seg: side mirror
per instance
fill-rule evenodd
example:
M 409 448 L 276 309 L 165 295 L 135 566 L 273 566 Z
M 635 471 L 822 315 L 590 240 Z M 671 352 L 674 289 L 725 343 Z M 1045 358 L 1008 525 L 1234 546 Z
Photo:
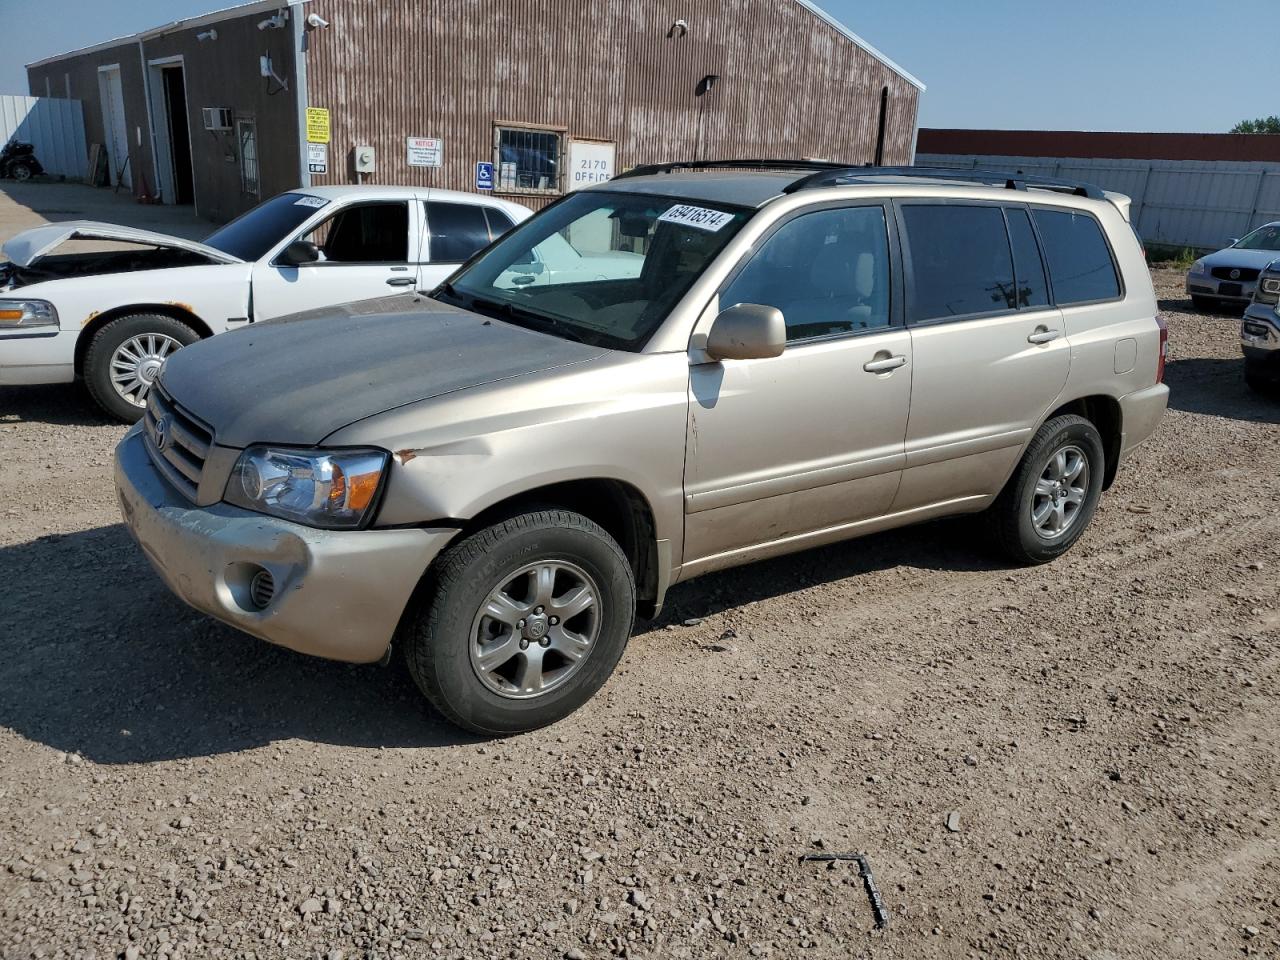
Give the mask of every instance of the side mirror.
M 295 240 L 288 245 L 278 259 L 281 264 L 289 266 L 298 266 L 319 261 L 320 257 L 320 251 L 316 244 L 305 240 Z
M 705 352 L 712 360 L 741 359 L 760 359 L 776 357 L 784 352 L 786 340 L 786 328 L 783 314 L 778 308 L 757 304 L 743 303 L 726 308 L 715 319 L 708 335 Z

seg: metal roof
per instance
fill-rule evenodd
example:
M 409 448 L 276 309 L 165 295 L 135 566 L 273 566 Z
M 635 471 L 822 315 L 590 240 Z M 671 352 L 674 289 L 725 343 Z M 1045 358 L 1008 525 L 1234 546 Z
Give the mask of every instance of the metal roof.
M 795 0 L 801 5 L 873 57 L 898 74 L 922 92 L 926 91 L 926 85 L 849 28 L 810 0 Z
M 25 64 L 26 68 L 38 67 L 72 57 L 109 49 L 150 39 L 180 30 L 192 29 L 258 13 L 267 13 L 308 3 L 311 0 L 257 0 L 249 3 L 220 9 L 204 15 L 175 21 L 147 30 L 115 38 L 95 44 L 51 56 Z

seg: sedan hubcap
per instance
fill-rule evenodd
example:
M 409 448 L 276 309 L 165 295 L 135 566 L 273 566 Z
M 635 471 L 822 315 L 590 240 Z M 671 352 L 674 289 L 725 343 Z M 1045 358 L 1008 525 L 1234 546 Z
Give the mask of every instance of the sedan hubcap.
M 1047 540 L 1058 539 L 1075 525 L 1085 501 L 1089 488 L 1090 474 L 1087 456 L 1081 448 L 1069 444 L 1057 450 L 1049 458 L 1036 484 L 1030 509 L 1033 525 L 1038 535 Z
M 128 339 L 117 348 L 111 359 L 111 378 L 114 389 L 126 401 L 137 407 L 145 407 L 147 396 L 159 373 L 165 359 L 182 345 L 176 340 L 164 334 L 143 334 Z
M 599 591 L 593 579 L 581 567 L 565 560 L 535 562 L 522 567 L 491 589 L 474 620 L 469 646 L 471 663 L 479 679 L 492 691 L 511 699 L 532 699 L 562 686 L 582 667 L 598 636 L 600 627 Z

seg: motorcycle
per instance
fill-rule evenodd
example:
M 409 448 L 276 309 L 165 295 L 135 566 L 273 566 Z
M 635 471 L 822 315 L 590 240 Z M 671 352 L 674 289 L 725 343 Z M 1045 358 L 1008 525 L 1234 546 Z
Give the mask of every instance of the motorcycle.
M 0 178 L 9 178 L 19 181 L 29 180 L 32 176 L 44 174 L 44 168 L 34 154 L 33 144 L 16 140 L 9 140 L 0 151 Z

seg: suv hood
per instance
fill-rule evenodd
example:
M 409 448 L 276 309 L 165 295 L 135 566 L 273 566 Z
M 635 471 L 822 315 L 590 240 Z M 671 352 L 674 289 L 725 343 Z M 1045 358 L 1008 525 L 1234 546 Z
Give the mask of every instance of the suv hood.
M 517 327 L 426 298 L 400 296 L 307 312 L 260 323 L 202 341 L 178 351 L 166 363 L 161 380 L 165 393 L 213 429 L 217 444 L 238 448 L 258 443 L 314 446 L 342 427 L 393 408 L 464 389 L 592 359 L 605 350 Z
M 107 240 L 145 244 L 197 253 L 220 263 L 242 262 L 240 258 L 201 243 L 164 234 L 96 221 L 68 221 L 47 224 L 24 231 L 11 238 L 0 248 L 8 259 L 19 267 L 28 267 L 55 248 L 70 239 Z

